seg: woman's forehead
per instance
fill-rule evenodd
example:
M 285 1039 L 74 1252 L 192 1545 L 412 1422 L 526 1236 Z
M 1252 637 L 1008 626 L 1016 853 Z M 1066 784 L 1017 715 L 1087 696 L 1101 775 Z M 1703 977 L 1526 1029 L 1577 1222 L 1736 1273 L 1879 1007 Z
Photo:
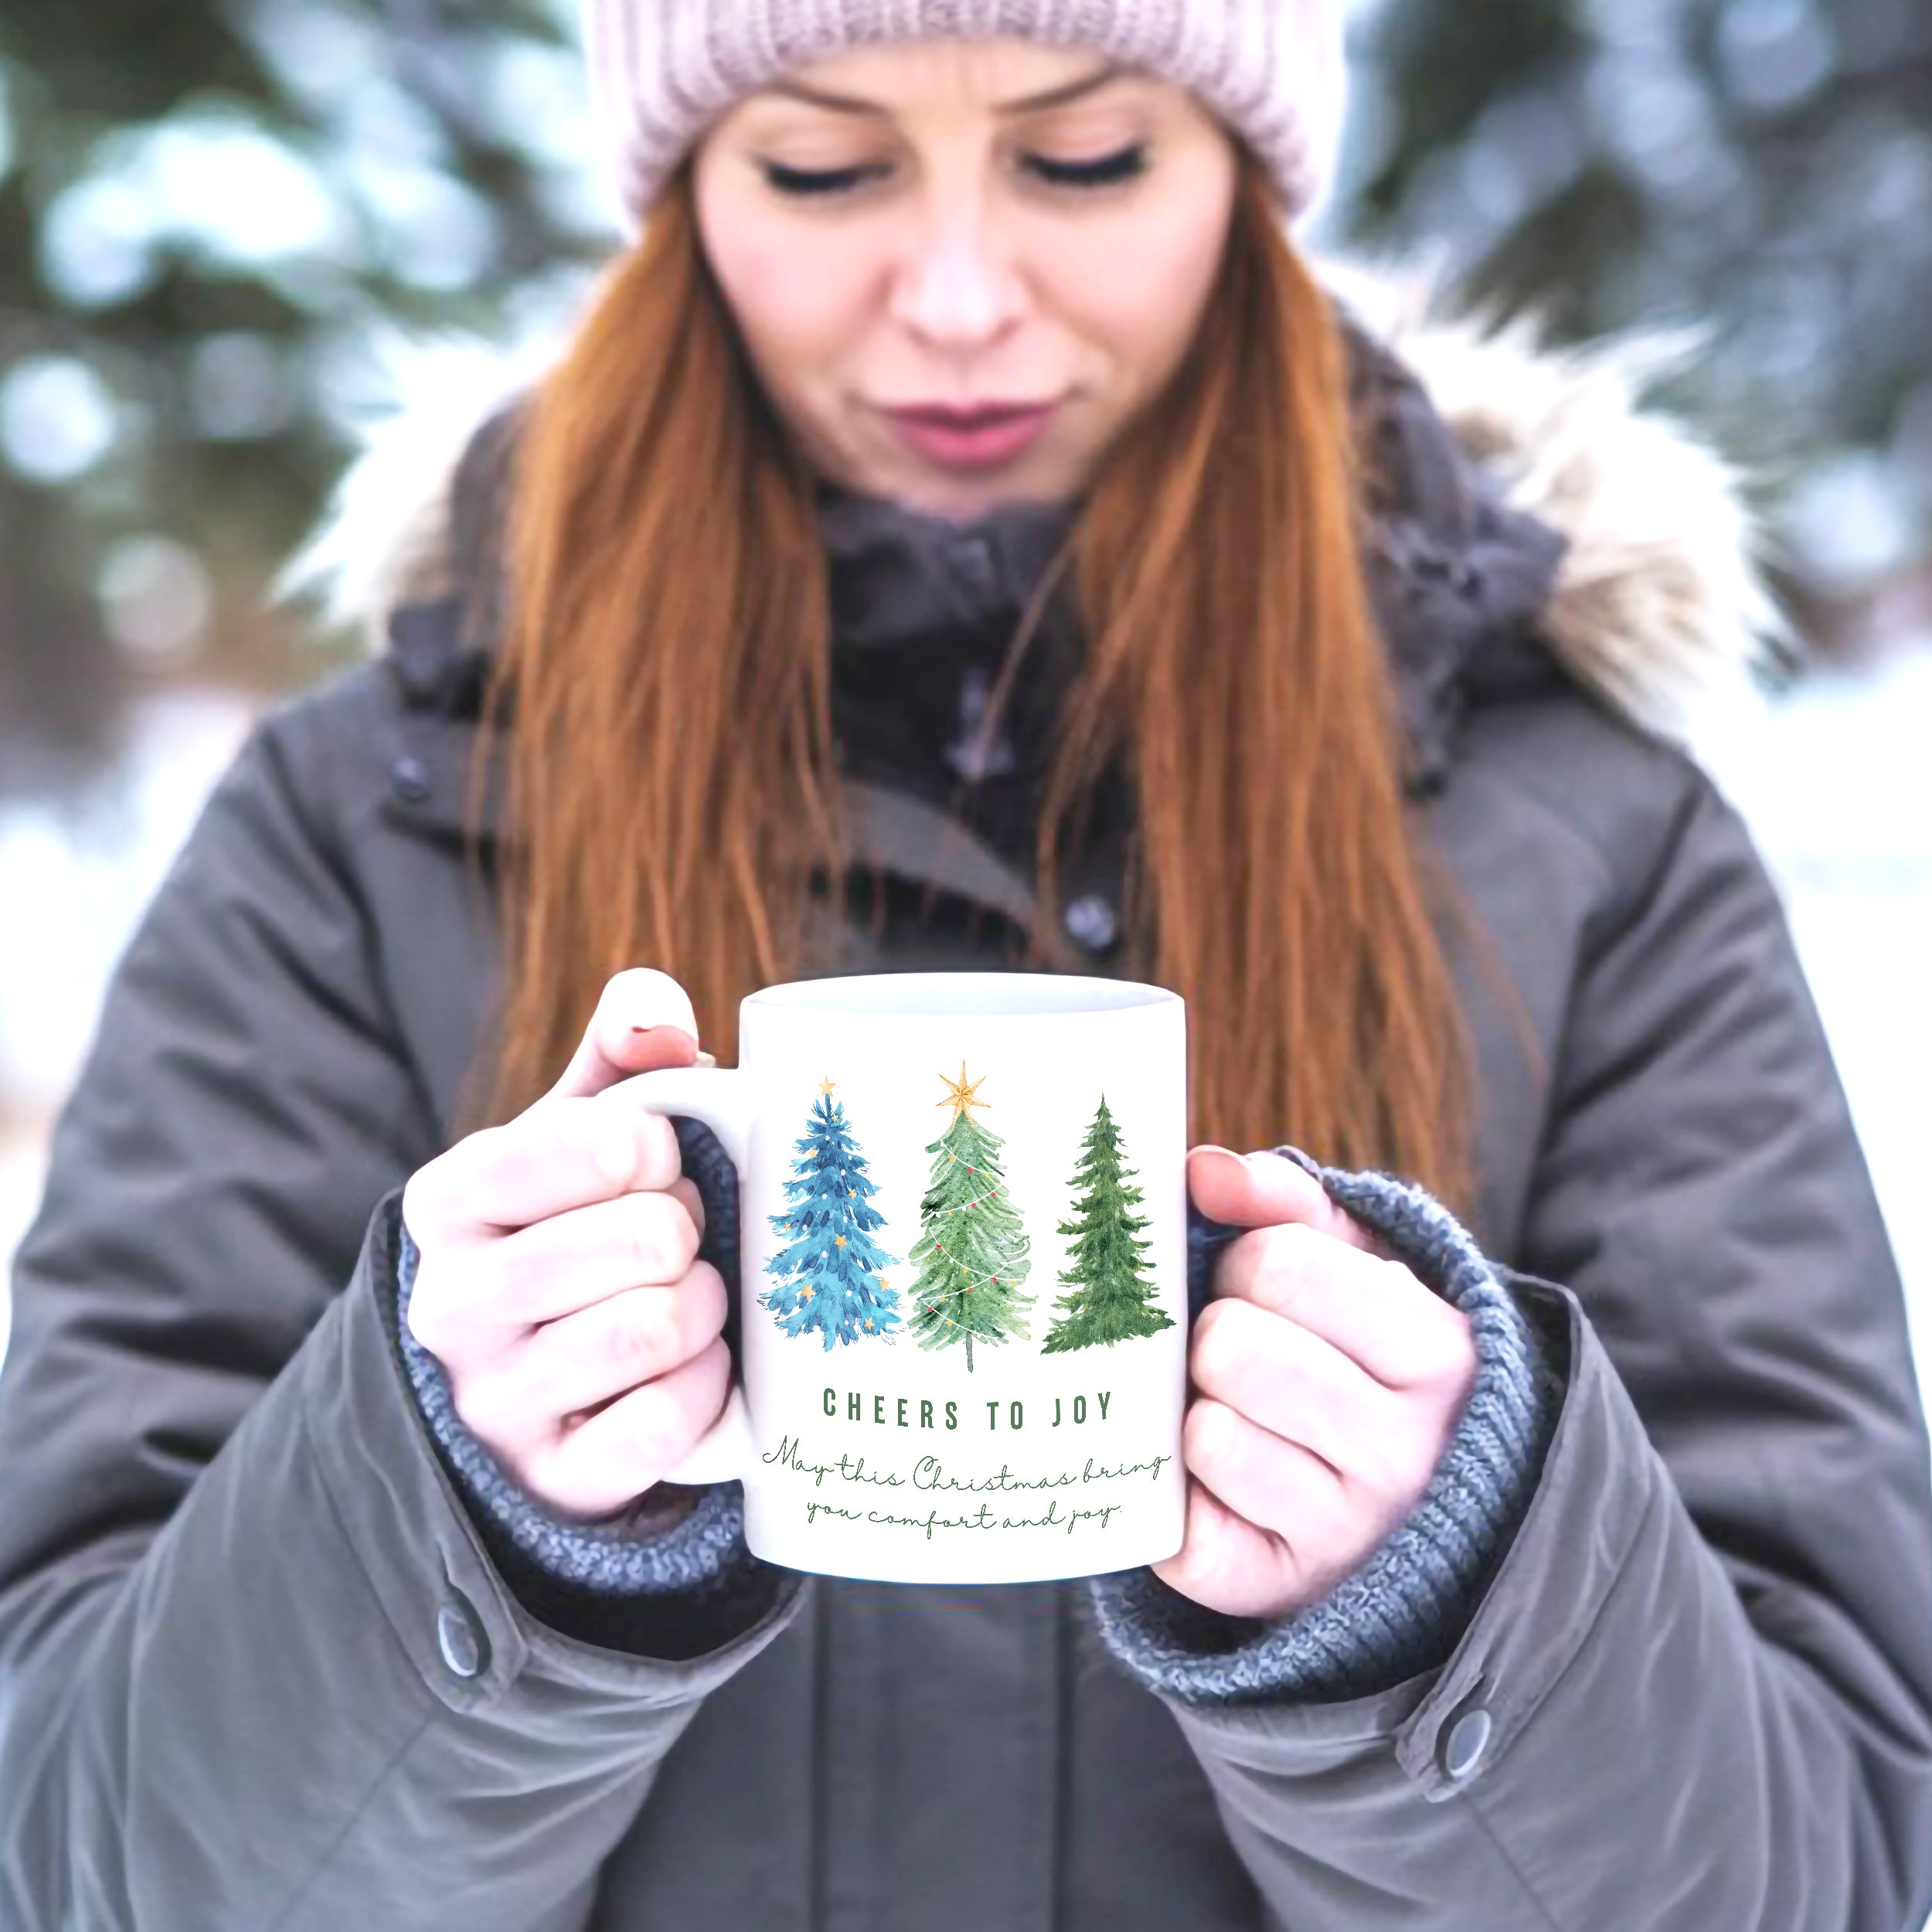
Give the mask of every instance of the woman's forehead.
M 1006 117 L 1047 111 L 1135 84 L 1155 84 L 1145 71 L 1083 46 L 1060 47 L 1019 39 L 971 41 L 941 37 L 880 43 L 801 63 L 748 97 L 750 100 L 800 101 L 862 119 L 881 119 L 929 107 L 969 107 Z

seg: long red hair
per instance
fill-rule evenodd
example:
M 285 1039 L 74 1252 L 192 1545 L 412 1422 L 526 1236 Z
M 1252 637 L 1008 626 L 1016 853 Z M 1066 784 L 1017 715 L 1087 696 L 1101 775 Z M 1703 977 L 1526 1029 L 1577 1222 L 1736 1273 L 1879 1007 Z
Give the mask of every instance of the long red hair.
M 1245 151 L 1228 246 L 1202 328 L 1165 395 L 1119 438 L 1090 488 L 1049 582 L 1066 573 L 1083 639 L 1039 825 L 1036 876 L 1042 927 L 1057 930 L 1057 869 L 1109 757 L 1122 760 L 1135 800 L 1122 971 L 1179 991 L 1189 1009 L 1190 1138 L 1252 1148 L 1291 1141 L 1333 1165 L 1386 1167 L 1466 1208 L 1471 1185 L 1470 1038 L 1433 920 L 1457 908 L 1405 814 L 1394 689 L 1368 597 L 1358 536 L 1364 484 L 1352 430 L 1345 348 L 1328 300 L 1284 232 L 1265 175 Z M 742 996 L 810 971 L 811 878 L 829 883 L 842 912 L 846 870 L 831 717 L 828 580 L 805 469 L 760 389 L 699 243 L 687 163 L 654 211 L 643 239 L 609 267 L 566 352 L 529 396 L 505 532 L 512 598 L 486 697 L 487 721 L 509 729 L 505 1003 L 479 1074 L 478 1119 L 506 1118 L 555 1080 L 610 974 L 637 963 L 662 967 L 690 992 L 706 1044 L 732 1062 Z

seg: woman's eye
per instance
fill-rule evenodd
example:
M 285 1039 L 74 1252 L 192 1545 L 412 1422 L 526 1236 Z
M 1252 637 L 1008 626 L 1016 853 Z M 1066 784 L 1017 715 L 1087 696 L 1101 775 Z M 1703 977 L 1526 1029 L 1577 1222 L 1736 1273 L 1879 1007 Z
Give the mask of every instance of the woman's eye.
M 766 162 L 762 165 L 770 185 L 782 193 L 801 196 L 832 195 L 848 191 L 877 169 L 868 167 L 855 167 L 828 172 L 804 171 L 775 162 Z
M 1029 165 L 1049 184 L 1078 188 L 1100 187 L 1133 179 L 1145 171 L 1147 154 L 1145 144 L 1137 144 L 1116 153 L 1087 163 L 1053 162 L 1042 157 L 1029 157 Z
M 1131 179 L 1145 172 L 1147 151 L 1144 142 L 1088 163 L 1058 162 L 1038 156 L 1028 157 L 1027 165 L 1049 185 L 1077 189 L 1100 188 Z M 832 196 L 849 192 L 883 170 L 878 164 L 830 171 L 804 171 L 772 161 L 760 164 L 770 185 L 781 193 L 798 196 Z

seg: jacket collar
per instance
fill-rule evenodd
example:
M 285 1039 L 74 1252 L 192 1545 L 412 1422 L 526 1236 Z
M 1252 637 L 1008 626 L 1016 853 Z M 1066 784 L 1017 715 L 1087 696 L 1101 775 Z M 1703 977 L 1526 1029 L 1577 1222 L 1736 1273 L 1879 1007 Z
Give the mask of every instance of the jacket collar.
M 834 647 L 859 652 L 911 644 L 935 632 L 980 632 L 1019 615 L 1074 521 L 1071 506 L 1045 502 L 1003 505 L 975 522 L 956 522 L 892 502 L 821 483 L 816 492 L 817 525 L 827 553 Z
M 1368 493 L 1364 536 L 1369 584 L 1398 695 L 1411 794 L 1434 791 L 1454 767 L 1460 723 L 1471 704 L 1560 675 L 1573 679 L 1644 730 L 1686 743 L 1708 710 L 1794 652 L 1789 630 L 1759 573 L 1742 478 L 1680 421 L 1639 405 L 1639 390 L 1696 345 L 1685 336 L 1635 332 L 1560 350 L 1541 345 L 1545 319 L 1532 309 L 1502 323 L 1460 309 L 1440 287 L 1438 269 L 1334 256 L 1315 258 L 1341 321 Z M 318 595 L 326 623 L 359 626 L 373 650 L 387 650 L 410 703 L 436 714 L 472 706 L 501 621 L 503 489 L 522 398 L 551 352 L 546 344 L 519 353 L 445 342 L 387 347 L 400 405 L 366 434 L 322 519 L 277 579 L 278 596 Z M 825 487 L 817 507 L 828 555 L 836 648 L 886 649 L 946 626 L 999 631 L 1018 614 L 1065 529 L 1066 513 L 1052 505 L 1013 505 L 966 525 Z M 883 839 L 894 815 L 872 812 Z
M 1365 558 L 1370 594 L 1397 689 L 1410 789 L 1427 792 L 1443 782 L 1452 759 L 1455 730 L 1472 684 L 1546 672 L 1546 659 L 1522 648 L 1526 634 L 1548 606 L 1570 539 L 1560 528 L 1507 502 L 1497 483 L 1459 444 L 1413 371 L 1345 306 L 1340 314 L 1349 361 L 1352 408 L 1362 445 L 1373 457 Z M 826 549 L 835 650 L 862 653 L 911 644 L 938 634 L 1000 638 L 1009 632 L 1073 520 L 1071 506 L 1036 502 L 1005 504 L 975 522 L 957 522 L 823 483 L 816 495 L 817 522 Z M 420 578 L 389 608 L 386 638 L 411 696 L 444 706 L 471 702 L 502 622 L 502 523 L 521 396 L 497 409 L 464 444 L 448 484 L 447 578 L 427 596 Z

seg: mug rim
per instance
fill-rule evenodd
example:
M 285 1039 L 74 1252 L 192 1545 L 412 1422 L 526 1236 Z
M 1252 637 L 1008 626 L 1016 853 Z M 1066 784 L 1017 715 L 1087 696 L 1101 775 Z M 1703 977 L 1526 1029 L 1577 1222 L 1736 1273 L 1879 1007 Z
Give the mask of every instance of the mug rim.
M 1060 1019 L 1178 1007 L 1185 1004 L 1178 992 L 1155 984 L 1104 976 L 1015 971 L 934 971 L 829 975 L 774 984 L 743 997 L 742 1009 L 843 1016 L 861 1015 L 874 1020 L 1052 1018 Z

